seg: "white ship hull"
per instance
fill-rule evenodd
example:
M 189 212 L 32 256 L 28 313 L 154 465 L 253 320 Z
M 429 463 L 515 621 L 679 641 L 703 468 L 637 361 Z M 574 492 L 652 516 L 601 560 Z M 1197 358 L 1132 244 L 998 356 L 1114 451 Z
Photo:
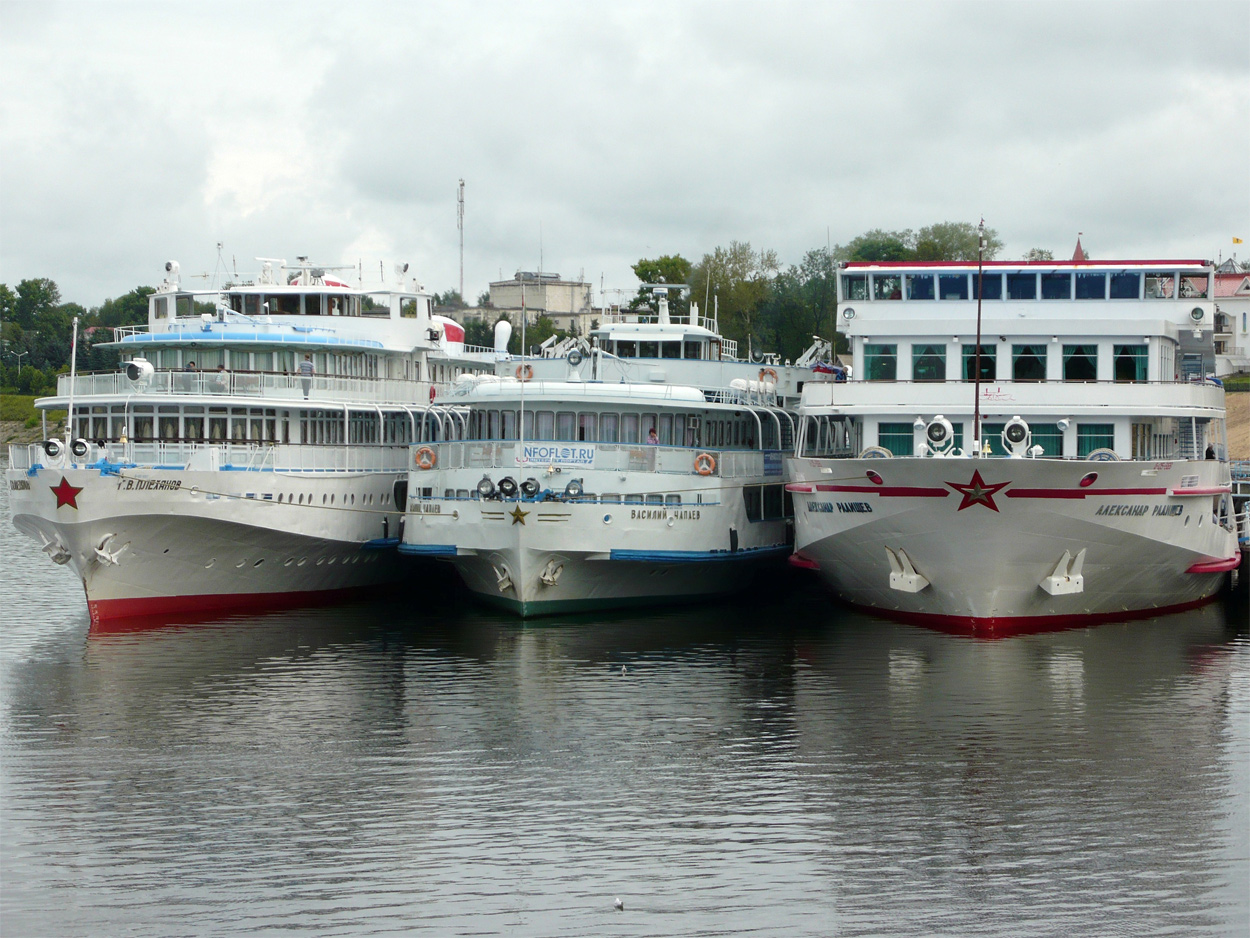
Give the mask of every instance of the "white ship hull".
M 780 564 L 790 552 L 788 522 L 781 520 L 747 522 L 739 489 L 731 489 L 730 503 L 685 505 L 680 507 L 566 502 L 449 500 L 418 502 L 408 516 L 403 553 L 444 559 L 452 562 L 470 590 L 484 600 L 527 616 L 722 596 L 748 586 L 754 573 L 770 564 Z
M 944 628 L 982 632 L 1020 631 L 1085 624 L 1190 607 L 1212 599 L 1239 558 L 1235 531 L 1218 516 L 1227 501 L 1226 468 L 1216 461 L 1112 462 L 1041 459 L 892 458 L 827 460 L 798 458 L 790 461 L 796 519 L 796 563 L 814 568 L 834 592 L 845 601 L 888 616 Z
M 394 552 L 401 516 L 392 502 L 397 473 L 322 472 L 310 473 L 125 469 L 120 474 L 93 468 L 10 469 L 6 474 L 14 526 L 41 544 L 52 560 L 72 567 L 83 585 L 93 626 L 114 620 L 188 613 L 204 616 L 311 604 L 400 579 L 404 565 Z

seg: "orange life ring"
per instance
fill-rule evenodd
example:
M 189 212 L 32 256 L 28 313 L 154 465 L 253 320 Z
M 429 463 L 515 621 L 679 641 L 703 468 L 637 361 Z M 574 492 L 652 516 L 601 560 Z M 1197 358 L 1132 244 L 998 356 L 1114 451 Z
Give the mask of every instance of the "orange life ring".
M 429 391 L 429 398 L 432 403 L 435 399 L 436 395 L 436 389 L 432 384 Z
M 771 368 L 762 368 L 759 373 L 759 381 L 763 382 L 767 380 L 774 384 L 776 384 L 778 380 L 777 372 Z
M 702 476 L 707 476 L 712 474 L 716 468 L 716 459 L 709 453 L 704 452 L 698 454 L 695 458 L 694 463 L 695 471 Z
M 420 469 L 425 470 L 431 469 L 436 465 L 437 459 L 435 451 L 430 446 L 423 446 L 418 448 L 414 456 L 415 463 Z
M 525 381 L 530 381 L 533 377 L 533 369 L 531 365 L 525 364 L 523 365 L 518 365 L 515 373 L 518 380 Z

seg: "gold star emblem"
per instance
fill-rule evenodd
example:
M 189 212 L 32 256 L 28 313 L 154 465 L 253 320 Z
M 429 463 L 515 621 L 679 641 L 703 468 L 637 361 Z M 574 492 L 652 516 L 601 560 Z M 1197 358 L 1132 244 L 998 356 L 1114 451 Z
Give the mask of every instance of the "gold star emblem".
M 528 514 L 528 512 L 523 512 L 518 504 L 510 514 L 513 520 L 514 525 L 518 523 L 525 525 L 525 518 Z
M 961 511 L 973 505 L 979 504 L 989 508 L 995 512 L 999 511 L 993 497 L 995 493 L 1011 484 L 1010 482 L 991 484 L 984 482 L 980 475 L 978 470 L 974 470 L 972 478 L 969 484 L 943 483 L 962 495 L 962 500 L 957 510 Z

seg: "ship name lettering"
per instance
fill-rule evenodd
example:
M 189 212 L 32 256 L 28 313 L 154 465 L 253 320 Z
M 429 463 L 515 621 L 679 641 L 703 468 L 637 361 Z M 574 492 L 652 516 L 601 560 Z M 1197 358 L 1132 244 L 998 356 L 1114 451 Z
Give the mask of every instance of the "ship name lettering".
M 1153 516 L 1181 516 L 1183 513 L 1183 505 L 1179 504 L 1173 505 L 1155 505 L 1153 511 Z
M 671 517 L 676 520 L 692 520 L 696 521 L 700 519 L 700 509 L 658 509 L 631 509 L 630 516 L 631 520 L 665 520 Z
M 820 513 L 832 513 L 834 509 L 833 503 L 829 502 L 815 501 L 809 501 L 807 506 L 809 511 Z
M 420 512 L 424 514 L 426 513 L 435 514 L 441 514 L 441 504 L 420 503 Z
M 837 502 L 837 510 L 842 513 L 870 513 L 874 510 L 868 502 Z
M 17 479 L 13 480 L 10 480 L 10 490 L 17 490 L 30 491 L 30 484 L 28 480 L 22 479 Z
M 181 489 L 181 480 L 123 479 L 118 482 L 118 491 L 176 491 Z
M 1099 507 L 1095 514 L 1099 516 L 1129 516 L 1133 517 L 1145 515 L 1149 512 L 1150 506 L 1143 504 L 1121 504 L 1119 505 L 1104 505 Z

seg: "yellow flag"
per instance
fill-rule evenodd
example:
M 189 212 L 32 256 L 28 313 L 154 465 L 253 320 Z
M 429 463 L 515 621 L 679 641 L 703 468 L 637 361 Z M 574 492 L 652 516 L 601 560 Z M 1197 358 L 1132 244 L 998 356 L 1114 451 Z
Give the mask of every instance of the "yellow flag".
M 1239 244 L 1243 243 L 1243 239 L 1237 237 L 1233 237 L 1231 241 L 1235 244 Z

